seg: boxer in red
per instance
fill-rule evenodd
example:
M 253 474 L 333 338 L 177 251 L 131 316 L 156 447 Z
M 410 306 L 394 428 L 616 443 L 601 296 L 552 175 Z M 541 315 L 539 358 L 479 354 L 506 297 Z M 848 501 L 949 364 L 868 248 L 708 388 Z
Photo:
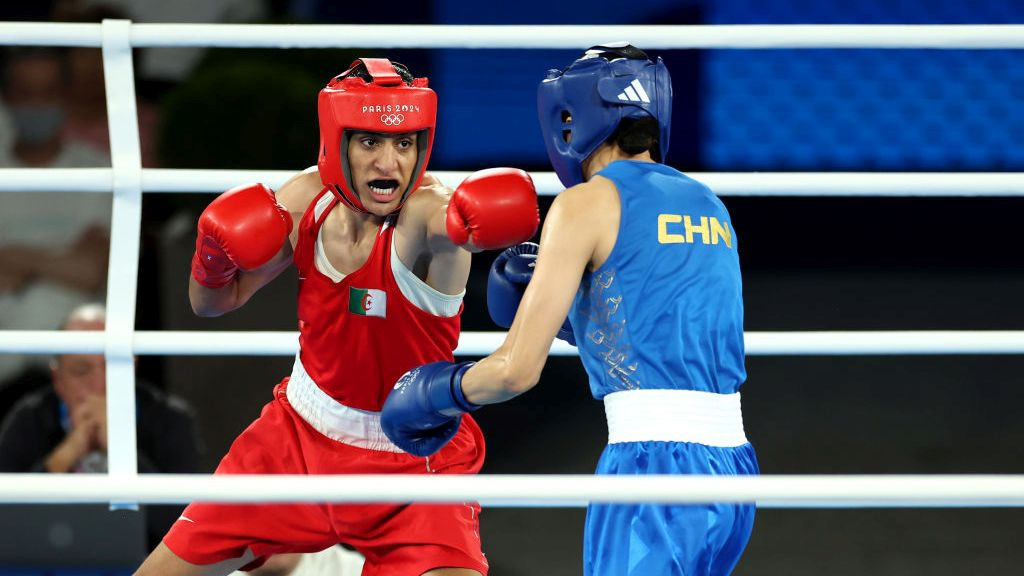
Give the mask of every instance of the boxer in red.
M 299 274 L 298 319 L 300 347 L 291 376 L 280 383 L 259 417 L 238 437 L 218 467 L 216 474 L 477 473 L 486 452 L 480 429 L 471 418 L 464 418 L 451 443 L 429 458 L 411 456 L 392 444 L 381 430 L 379 412 L 396 379 L 414 366 L 452 358 L 458 339 L 463 298 L 473 251 L 506 247 L 533 237 L 539 221 L 535 188 L 526 172 L 503 167 L 474 173 L 452 192 L 425 172 L 434 136 L 437 97 L 424 78 L 414 78 L 404 67 L 384 59 L 363 58 L 321 90 L 318 105 L 321 140 L 318 165 L 293 177 L 276 192 L 260 184 L 235 187 L 214 200 L 200 218 L 189 292 L 192 307 L 200 316 L 216 316 L 241 307 L 253 294 L 294 262 Z M 364 576 L 486 576 L 488 568 L 479 539 L 479 506 L 473 502 L 457 505 L 268 504 L 264 505 L 191 504 L 136 574 L 145 576 L 216 575 L 257 567 L 268 557 L 277 553 L 318 551 L 340 542 L 354 547 L 366 557 Z

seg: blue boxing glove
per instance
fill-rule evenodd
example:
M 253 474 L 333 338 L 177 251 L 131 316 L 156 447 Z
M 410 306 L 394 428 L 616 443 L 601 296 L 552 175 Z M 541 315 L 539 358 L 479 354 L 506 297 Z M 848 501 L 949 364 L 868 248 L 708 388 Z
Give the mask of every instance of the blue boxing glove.
M 381 425 L 387 437 L 401 449 L 413 455 L 423 457 L 432 455 L 442 448 L 458 431 L 462 414 L 478 409 L 480 405 L 472 404 L 466 400 L 461 387 L 462 375 L 475 363 L 471 362 L 454 363 L 443 361 L 423 365 L 406 372 L 397 382 L 385 402 L 381 414 Z
M 488 311 L 494 323 L 506 329 L 511 326 L 526 288 L 532 277 L 539 248 L 536 243 L 526 242 L 506 249 L 500 253 L 490 268 L 487 287 L 487 303 Z
M 527 286 L 532 278 L 539 248 L 535 243 L 527 242 L 505 249 L 495 260 L 490 269 L 487 288 L 487 304 L 489 313 L 495 324 L 507 329 L 511 326 Z M 566 318 L 556 337 L 574 346 L 576 344 L 570 320 Z

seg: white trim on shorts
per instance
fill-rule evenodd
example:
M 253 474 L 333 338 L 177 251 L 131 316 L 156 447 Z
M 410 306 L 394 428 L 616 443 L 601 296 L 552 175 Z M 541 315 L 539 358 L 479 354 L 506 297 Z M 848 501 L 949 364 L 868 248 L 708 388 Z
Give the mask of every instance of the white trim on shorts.
M 645 441 L 688 442 L 718 447 L 736 447 L 747 443 L 743 425 L 739 393 L 721 394 L 688 390 L 654 389 L 617 391 L 603 397 L 609 432 L 608 444 Z
M 339 403 L 322 390 L 311 378 L 297 355 L 293 366 L 293 370 L 286 389 L 287 398 L 292 407 L 303 419 L 324 436 L 345 444 L 365 449 L 388 452 L 403 453 L 402 449 L 393 444 L 385 435 L 380 425 L 380 412 L 369 411 L 352 408 Z

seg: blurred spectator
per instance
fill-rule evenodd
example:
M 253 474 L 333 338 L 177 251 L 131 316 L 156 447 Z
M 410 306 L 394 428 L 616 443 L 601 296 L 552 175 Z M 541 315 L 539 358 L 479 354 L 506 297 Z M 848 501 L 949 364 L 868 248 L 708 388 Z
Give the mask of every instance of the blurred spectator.
M 246 572 L 236 571 L 229 576 L 357 576 L 361 573 L 364 561 L 363 557 L 357 552 L 349 550 L 337 544 L 318 553 L 298 554 L 282 554 L 271 557 L 259 568 Z
M 51 363 L 52 386 L 29 394 L 14 406 L 0 425 L 0 472 L 105 472 L 107 468 L 107 431 L 105 358 L 101 355 L 66 354 L 55 357 Z M 138 382 L 136 390 L 138 469 L 141 473 L 199 473 L 201 445 L 192 411 L 181 399 L 167 395 L 146 383 Z M 74 309 L 61 329 L 68 330 L 104 330 L 105 310 L 101 304 L 87 304 Z M 153 546 L 181 512 L 181 507 L 150 507 L 147 513 L 147 531 Z
M 111 205 L 111 194 L 89 193 L 0 193 L 0 329 L 56 329 L 72 308 L 101 294 L 105 285 Z M 60 168 L 109 166 L 109 157 L 80 144 L 62 140 L 61 132 L 66 114 L 65 105 L 67 66 L 63 51 L 46 48 L 18 48 L 7 51 L 0 77 L 12 133 L 0 153 L 0 168 Z M 30 365 L 30 357 L 0 354 L 0 384 Z
M 71 47 L 67 53 L 68 66 L 66 107 L 67 115 L 63 130 L 64 141 L 83 144 L 105 155 L 110 155 L 110 144 L 102 53 L 99 48 Z M 142 162 L 145 167 L 157 166 L 154 153 L 155 131 L 159 123 L 157 106 L 145 99 L 137 97 L 136 102 Z M 102 4 L 90 4 L 86 6 L 76 2 L 54 16 L 65 21 L 83 23 L 98 23 L 106 19 L 128 19 L 128 14 L 118 8 Z M 139 58 L 136 50 L 135 59 Z
M 246 23 L 266 18 L 270 14 L 269 5 L 271 0 L 178 0 L 171 2 L 164 0 L 72 0 L 73 4 L 86 7 L 99 6 L 118 8 L 132 21 L 142 23 Z M 141 77 L 146 80 L 177 82 L 186 79 L 207 49 L 201 48 L 182 47 L 178 48 L 149 48 L 142 50 L 139 61 Z
M 3 100 L 10 118 L 13 132 L 10 143 L 0 155 L 0 167 L 93 167 L 110 165 L 109 156 L 65 140 L 60 136 L 67 118 L 66 97 L 70 94 L 66 79 L 70 70 L 65 52 L 61 49 L 37 47 L 7 49 L 3 72 Z

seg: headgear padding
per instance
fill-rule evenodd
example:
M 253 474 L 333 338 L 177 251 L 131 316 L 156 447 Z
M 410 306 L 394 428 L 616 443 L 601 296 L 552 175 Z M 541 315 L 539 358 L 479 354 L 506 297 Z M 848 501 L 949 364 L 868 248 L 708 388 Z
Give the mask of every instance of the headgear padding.
M 348 70 L 330 81 L 319 93 L 318 110 L 320 133 L 320 148 L 318 166 L 322 183 L 329 188 L 351 209 L 366 213 L 352 184 L 348 156 L 348 145 L 351 132 L 364 132 L 390 134 L 417 132 L 418 153 L 416 166 L 408 187 L 402 194 L 397 211 L 412 192 L 418 188 L 428 162 L 433 143 L 437 104 L 436 94 L 428 87 L 428 78 L 415 78 L 411 85 L 406 84 L 388 59 L 364 58 L 354 61 Z M 351 73 L 361 62 L 373 80 L 367 81 Z
M 562 183 L 567 187 L 583 182 L 582 163 L 613 134 L 622 119 L 652 117 L 658 123 L 660 160 L 664 161 L 669 145 L 672 91 L 670 75 L 660 57 L 654 63 L 640 50 L 626 43 L 616 43 L 593 47 L 563 71 L 550 70 L 538 88 L 538 115 L 550 162 Z

